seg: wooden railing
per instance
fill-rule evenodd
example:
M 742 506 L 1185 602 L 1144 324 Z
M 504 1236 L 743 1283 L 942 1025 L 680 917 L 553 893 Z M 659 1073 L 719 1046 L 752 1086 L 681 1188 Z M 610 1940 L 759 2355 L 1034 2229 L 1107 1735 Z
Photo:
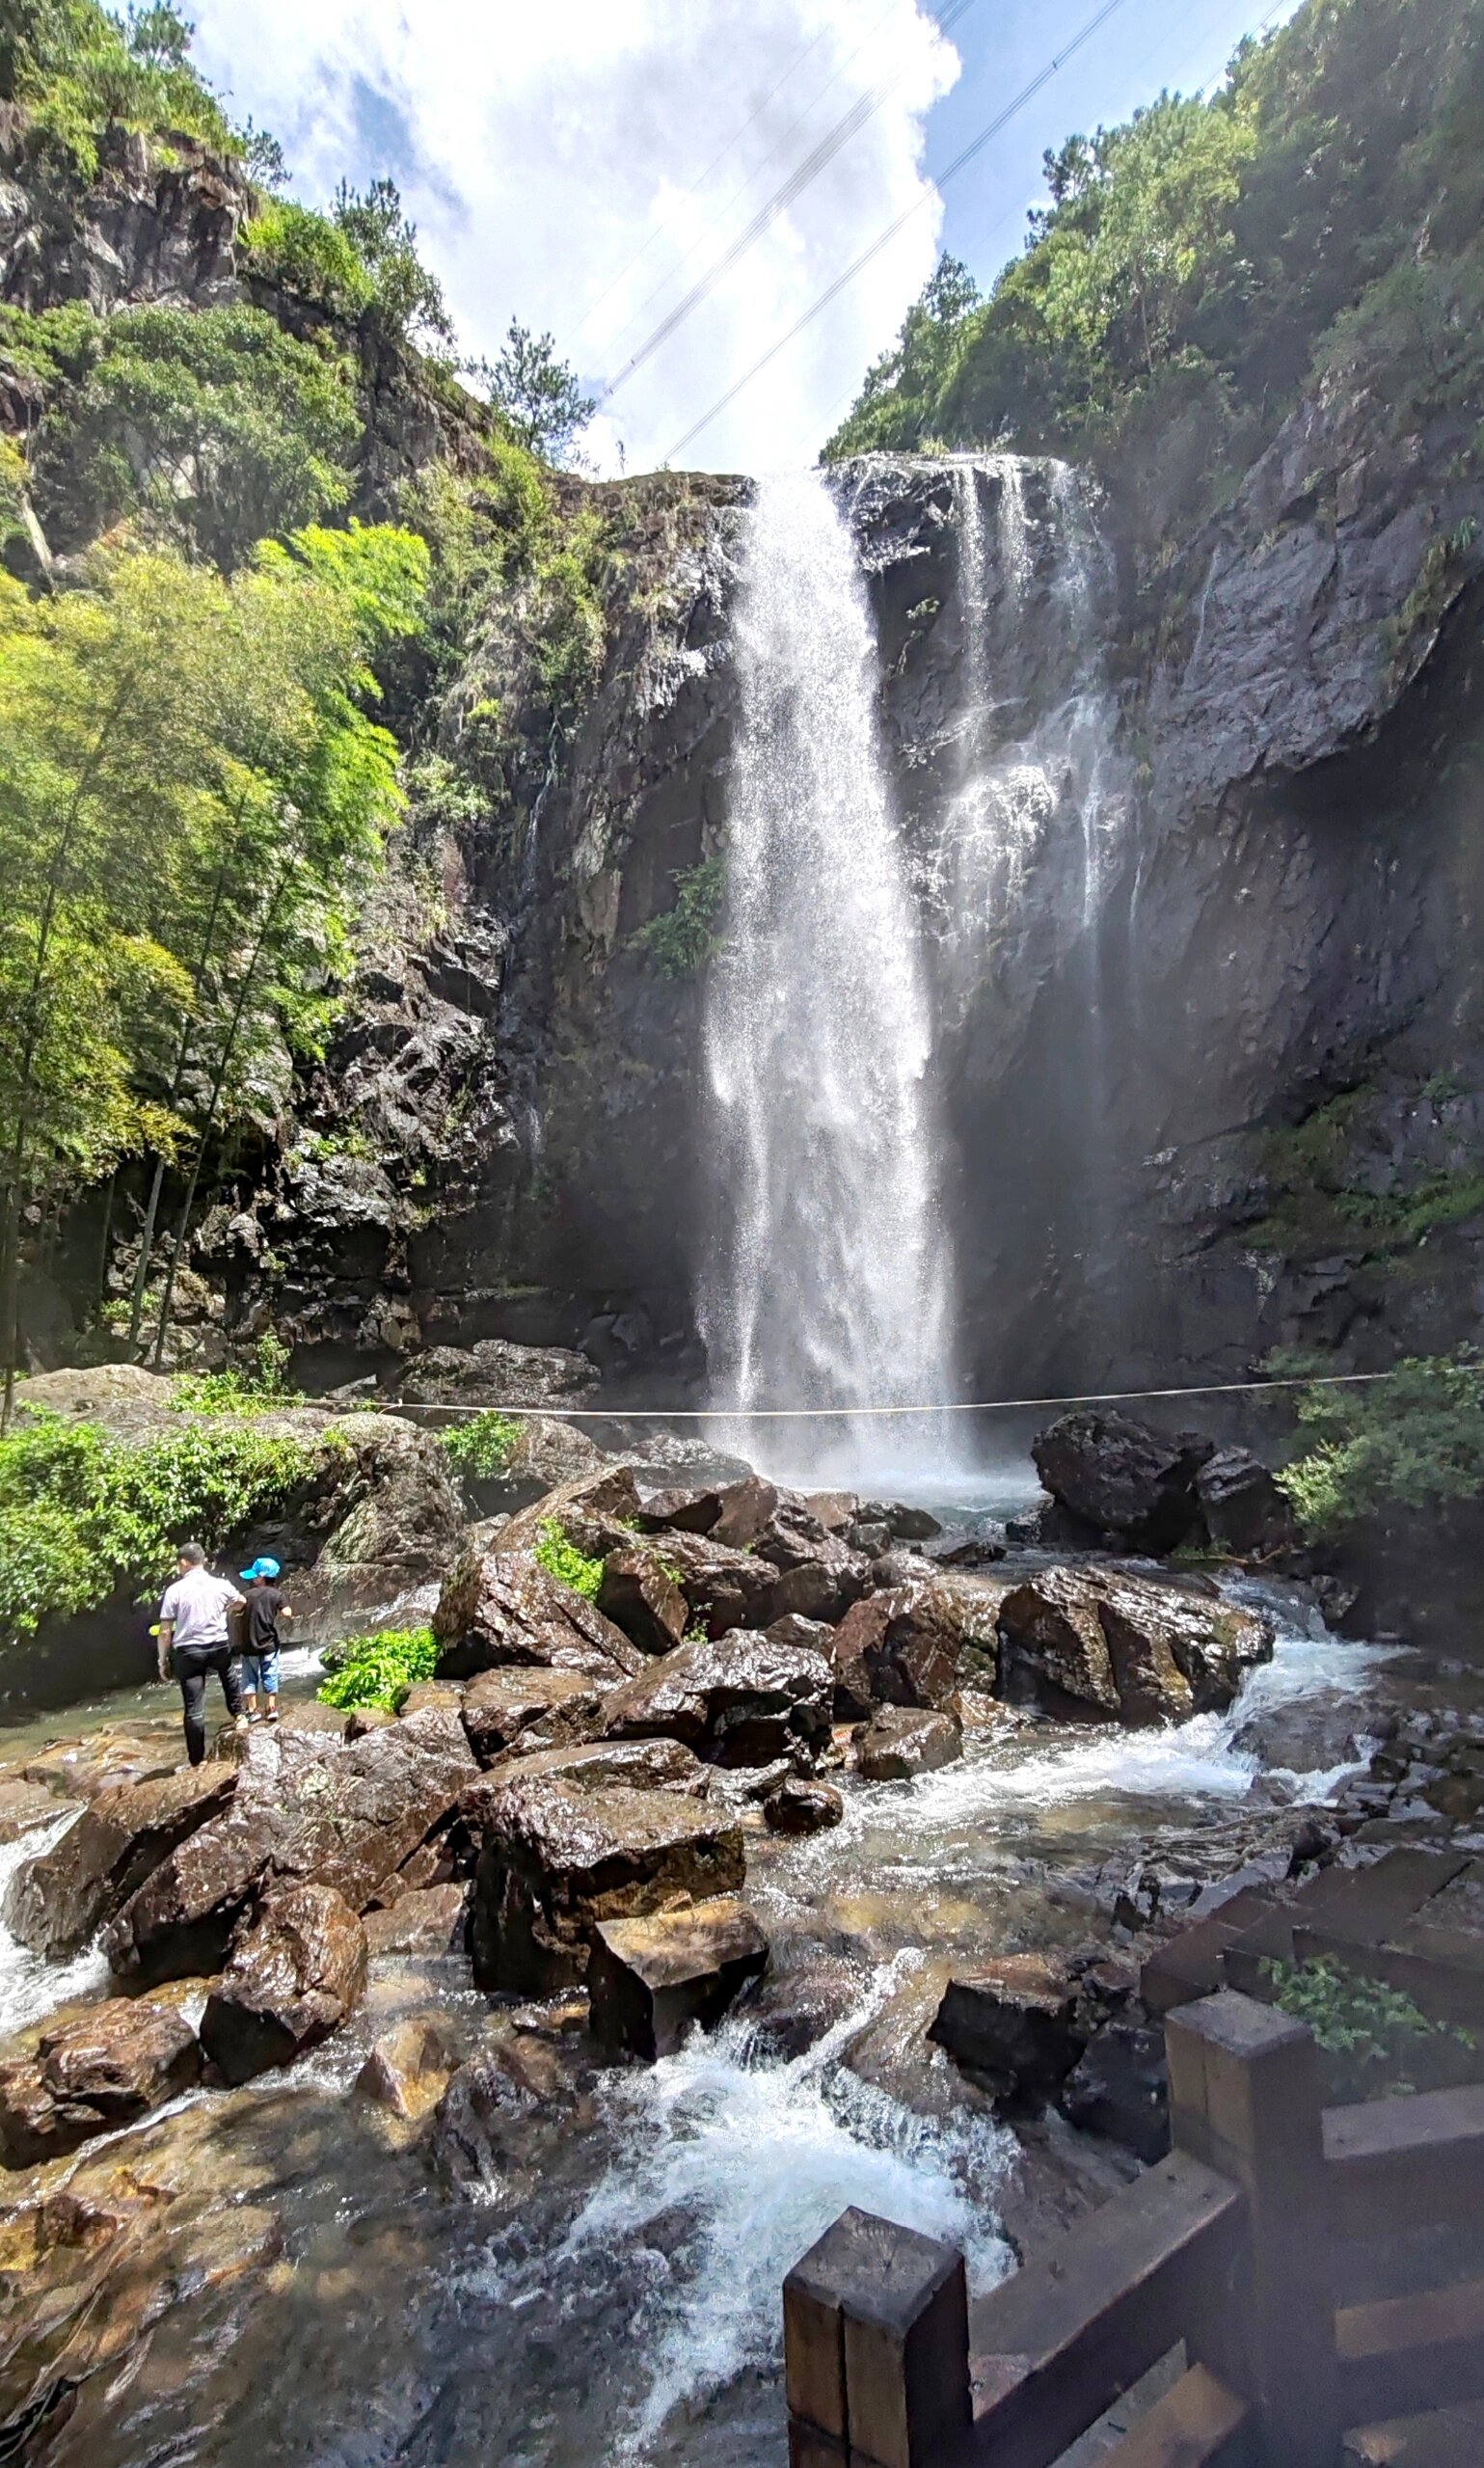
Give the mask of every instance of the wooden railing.
M 1228 1991 L 1169 2014 L 1165 2023 L 1172 2094 L 1173 2153 L 972 2306 L 962 2256 L 948 2246 L 858 2210 L 848 2210 L 790 2273 L 783 2292 L 791 2468 L 1047 2468 L 1143 2376 L 1183 2344 L 1185 2369 L 1102 2459 L 1102 2468 L 1337 2468 L 1344 2430 L 1484 2398 L 1484 2281 L 1343 2303 L 1357 2284 L 1385 2287 L 1389 2248 L 1415 2229 L 1484 2218 L 1484 2085 L 1324 2111 L 1311 2032 L 1275 2009 Z

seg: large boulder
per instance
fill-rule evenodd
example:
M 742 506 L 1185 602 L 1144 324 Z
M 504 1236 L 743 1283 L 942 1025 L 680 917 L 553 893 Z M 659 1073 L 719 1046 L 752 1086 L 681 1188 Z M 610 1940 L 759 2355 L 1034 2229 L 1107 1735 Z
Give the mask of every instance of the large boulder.
M 765 1765 L 785 1754 L 812 1760 L 829 1739 L 834 1676 L 827 1657 L 815 1646 L 741 1628 L 717 1639 L 692 1640 L 653 1663 L 606 1700 L 604 1727 L 612 1739 L 637 1739 L 661 1734 L 680 1740 L 709 1760 L 728 1766 Z
M 564 1533 L 583 1525 L 620 1529 L 615 1540 L 635 1530 L 640 1505 L 632 1466 L 605 1464 L 598 1472 L 582 1475 L 559 1484 L 518 1512 L 501 1531 L 501 1547 L 513 1552 L 533 1550 L 548 1526 L 554 1526 Z
M 1066 1415 L 1036 1438 L 1031 1452 L 1042 1483 L 1055 1500 L 1094 1536 L 1113 1535 L 1120 1546 L 1136 1552 L 1167 1553 L 1202 1530 L 1196 1481 L 1200 1469 L 1214 1453 L 1214 1444 L 1195 1434 L 1164 1435 L 1118 1411 L 1084 1410 Z
M 692 1798 L 668 1791 L 621 1788 L 590 1791 L 558 1776 L 525 1778 L 518 1773 L 481 1802 L 482 1847 L 476 1871 L 471 1942 L 476 1981 L 485 1989 L 545 1993 L 583 1981 L 595 1928 L 609 1919 L 646 1915 L 670 1904 L 740 1891 L 745 1873 L 742 1832 L 735 1823 Z
M 1031 1694 L 1082 1706 L 1135 1727 L 1186 1719 L 1193 1713 L 1227 1710 L 1252 1668 L 1273 1653 L 1274 1631 L 1268 1620 L 1214 1592 L 1104 1567 L 1087 1565 L 1041 1570 L 1005 1594 L 1000 1606 L 1001 1685 L 1005 1694 Z
M 372 1957 L 386 1955 L 437 1955 L 462 1949 L 467 1939 L 469 1893 L 468 1884 L 451 1881 L 403 1892 L 389 1908 L 369 1911 L 363 1919 L 368 1952 Z
M 170 1852 L 228 1806 L 237 1783 L 234 1767 L 215 1763 L 100 1792 L 51 1849 L 23 1863 L 11 1882 L 4 1903 L 5 1923 L 23 1944 L 51 1960 L 76 1952 L 107 1922 Z
M 636 1646 L 584 1596 L 552 1575 L 528 1549 L 507 1550 L 504 1532 L 494 1548 L 467 1550 L 445 1579 L 431 1623 L 440 1647 L 437 1670 L 440 1678 L 466 1678 L 497 1667 L 523 1665 L 575 1673 L 611 1685 L 639 1668 L 644 1658 Z
M 995 1598 L 960 1582 L 914 1577 L 912 1581 L 865 1597 L 848 1612 L 835 1632 L 836 1707 L 844 1719 L 868 1717 L 878 1702 L 936 1710 L 946 1705 L 964 1674 L 966 1649 L 988 1654 L 995 1643 Z
M 254 1896 L 269 1884 L 312 1880 L 340 1893 L 353 1912 L 361 1912 L 451 1810 L 478 1768 L 457 1715 L 430 1708 L 347 1744 L 313 1733 L 250 1733 L 235 1795 L 226 1810 L 171 1852 L 120 1912 L 105 1939 L 111 1965 L 119 1975 L 144 1982 L 213 1971 L 221 1966 L 234 1926 Z
M 358 2096 L 404 2120 L 418 2121 L 442 2100 L 455 2064 L 443 2021 L 436 2015 L 418 2015 L 406 2018 L 375 2042 L 353 2085 Z
M 843 1822 L 844 1803 L 840 1791 L 813 1777 L 789 1773 L 774 1782 L 762 1800 L 762 1812 L 769 1831 L 786 1836 L 799 1836 L 833 1828 Z
M 1239 1448 L 1220 1449 L 1199 1470 L 1195 1482 L 1207 1535 L 1214 1547 L 1241 1559 L 1262 1559 L 1296 1546 L 1300 1537 L 1290 1502 L 1271 1472 L 1249 1451 Z
M 686 1596 L 660 1551 L 630 1544 L 609 1552 L 605 1559 L 602 1583 L 597 1598 L 599 1608 L 644 1654 L 665 1655 L 682 1641 L 688 1624 L 689 1609 Z
M 1061 2082 L 1076 2063 L 1087 2038 L 1079 2023 L 1076 1984 L 1065 1963 L 1052 1953 L 1007 1954 L 985 1964 L 971 1975 L 950 1979 L 928 2035 L 959 2062 L 988 2076 L 998 2089 L 1040 2092 Z
M 599 1924 L 594 1934 L 587 1977 L 592 2032 L 602 2045 L 650 2061 L 675 2051 L 691 2025 L 707 2026 L 719 2020 L 741 1991 L 767 1966 L 769 1942 L 752 1911 L 736 1898 L 716 1898 L 690 1909 Z
M 689 1608 L 693 1624 L 715 1638 L 738 1627 L 767 1627 L 773 1618 L 779 1570 L 751 1552 L 723 1543 L 714 1532 L 703 1535 L 682 1530 L 665 1532 L 663 1556 Z
M 518 2032 L 479 2051 L 454 2072 L 434 2113 L 429 2155 L 440 2173 L 455 2186 L 487 2192 L 528 2155 L 531 2126 L 544 2117 L 558 2121 L 570 2104 L 571 2084 L 557 2050 L 531 2032 Z
M 94 2135 L 131 2124 L 194 2085 L 202 2074 L 202 2052 L 195 2030 L 175 2006 L 145 1999 L 114 1998 L 40 2034 L 33 2050 L 0 2061 L 0 2164 L 15 2169 L 67 2154 Z
M 530 1667 L 498 1667 L 475 1676 L 464 1691 L 462 1714 L 466 1732 L 480 1765 L 490 1765 L 532 1732 L 541 1731 L 540 1745 L 557 1745 L 551 1732 L 557 1729 L 575 1739 L 590 1736 L 598 1724 L 601 1693 L 597 1685 L 583 1674 Z
M 301 1883 L 274 1890 L 235 1945 L 223 1977 L 210 1995 L 201 2026 L 201 2045 L 223 2080 L 236 2085 L 288 2062 L 337 2030 L 362 1998 L 366 1980 L 367 1943 L 363 1923 L 343 1897 L 328 1885 Z
M 856 1736 L 856 1764 L 862 1778 L 871 1781 L 906 1780 L 962 1759 L 962 1729 L 956 1714 L 889 1705 L 880 1707 Z
M 435 1435 L 386 1413 L 361 1413 L 325 1424 L 321 1436 L 336 1485 L 318 1514 L 330 1531 L 308 1578 L 295 1584 L 294 1601 L 301 1612 L 324 1607 L 338 1613 L 375 1610 L 440 1575 L 462 1531 L 466 1511 L 446 1454 Z M 277 1555 L 285 1560 L 299 1557 L 289 1534 Z

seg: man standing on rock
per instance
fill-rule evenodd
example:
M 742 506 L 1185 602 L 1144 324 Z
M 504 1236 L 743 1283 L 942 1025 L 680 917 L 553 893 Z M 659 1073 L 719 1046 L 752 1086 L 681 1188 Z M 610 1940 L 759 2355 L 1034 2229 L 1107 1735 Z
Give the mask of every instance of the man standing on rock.
M 172 1664 L 181 1691 L 187 1753 L 192 1767 L 202 1763 L 205 1749 L 204 1700 L 207 1675 L 215 1670 L 221 1682 L 228 1711 L 239 1732 L 247 1727 L 228 1627 L 229 1606 L 244 1601 L 235 1585 L 207 1571 L 204 1551 L 199 1543 L 190 1542 L 179 1547 L 178 1575 L 163 1595 L 158 1635 L 158 1669 L 162 1681 L 171 1677 Z

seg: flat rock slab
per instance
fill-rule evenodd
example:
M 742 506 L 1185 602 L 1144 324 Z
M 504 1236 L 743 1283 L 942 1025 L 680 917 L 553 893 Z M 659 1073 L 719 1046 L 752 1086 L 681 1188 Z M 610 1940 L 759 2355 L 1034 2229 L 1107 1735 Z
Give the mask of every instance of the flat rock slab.
M 769 1950 L 767 1938 L 751 1910 L 735 1898 L 717 1898 L 691 1909 L 599 1925 L 595 1932 L 588 1975 L 591 2027 L 603 2045 L 650 2060 L 673 2052 L 692 2025 L 707 2026 L 719 2019 L 742 1989 L 765 1969 Z
M 1010 2086 L 1036 2090 L 1060 2083 L 1077 2060 L 1085 2041 L 1076 2024 L 1076 1989 L 1065 1966 L 1053 1956 L 1030 1953 L 1006 1955 L 983 1966 L 974 1974 L 951 1979 L 928 2035 L 958 2060 Z
M 236 1944 L 222 1980 L 209 1997 L 201 2029 L 202 2048 L 217 2072 L 229 2084 L 239 2084 L 288 2061 L 330 2037 L 360 2001 L 366 1980 L 367 1941 L 361 1920 L 340 1894 L 324 1885 L 299 1884 L 273 1892 Z
M 482 1813 L 490 1795 L 517 1775 L 526 1778 L 555 1776 L 587 1790 L 618 1786 L 637 1789 L 663 1788 L 698 1795 L 708 1787 L 709 1770 L 681 1741 L 666 1737 L 640 1739 L 599 1740 L 583 1744 L 509 1755 L 465 1791 L 459 1806 L 467 1821 L 482 1831 Z
M 483 1801 L 483 1846 L 477 1867 L 471 1941 L 476 1982 L 483 1988 L 544 1994 L 583 1982 L 595 1929 L 609 1920 L 650 1914 L 666 1905 L 738 1892 L 746 1875 L 742 1838 L 739 1824 L 695 1799 L 668 1791 L 617 1788 L 587 1790 L 554 1776 L 523 1779 L 518 1776 Z
M 43 1784 L 26 1780 L 21 1775 L 0 1778 L 0 1846 L 15 1841 L 29 1832 L 57 1819 L 63 1812 L 55 1794 Z
M 506 1667 L 488 1670 L 473 1677 L 464 1689 L 462 1718 L 471 1745 L 481 1765 L 489 1765 L 538 1725 L 562 1729 L 576 1740 L 595 1731 L 602 1695 L 598 1686 L 584 1674 L 552 1669 Z
M 53 1960 L 67 1956 L 83 1946 L 179 1843 L 227 1808 L 236 1788 L 236 1771 L 205 1765 L 150 1780 L 115 1786 L 99 1793 L 51 1849 L 22 1865 L 13 1876 L 3 1907 L 6 1923 L 22 1943 Z
M 106 1936 L 110 1962 L 119 1975 L 148 1981 L 219 1969 L 237 1919 L 266 1881 L 310 1880 L 340 1894 L 359 1912 L 452 1808 L 478 1770 L 460 1720 L 452 1712 L 430 1708 L 348 1743 L 311 1734 L 252 1732 L 230 1806 L 170 1854 L 121 1910 Z
M 0 2164 L 16 2169 L 67 2154 L 95 2135 L 137 2121 L 199 2081 L 202 2054 L 194 2029 L 174 2005 L 160 2000 L 116 1998 L 101 2002 L 38 2038 L 34 2050 L 0 2062 Z

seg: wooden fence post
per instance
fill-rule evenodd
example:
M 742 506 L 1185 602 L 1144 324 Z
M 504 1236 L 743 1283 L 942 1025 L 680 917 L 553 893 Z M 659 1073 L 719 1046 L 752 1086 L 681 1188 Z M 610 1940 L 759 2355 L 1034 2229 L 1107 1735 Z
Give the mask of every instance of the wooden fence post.
M 908 2229 L 850 2208 L 791 2271 L 784 2285 L 785 2374 L 790 2420 L 790 2468 L 939 2468 L 971 2424 L 966 2282 L 962 2254 Z
M 1237 2183 L 1246 2199 L 1246 2233 L 1229 2312 L 1215 2313 L 1186 2337 L 1191 2361 L 1204 2363 L 1254 2404 L 1263 2468 L 1336 2468 L 1341 2445 L 1317 2050 L 1309 2029 L 1274 2008 L 1228 1991 L 1175 2010 L 1166 2018 L 1174 2145 Z

